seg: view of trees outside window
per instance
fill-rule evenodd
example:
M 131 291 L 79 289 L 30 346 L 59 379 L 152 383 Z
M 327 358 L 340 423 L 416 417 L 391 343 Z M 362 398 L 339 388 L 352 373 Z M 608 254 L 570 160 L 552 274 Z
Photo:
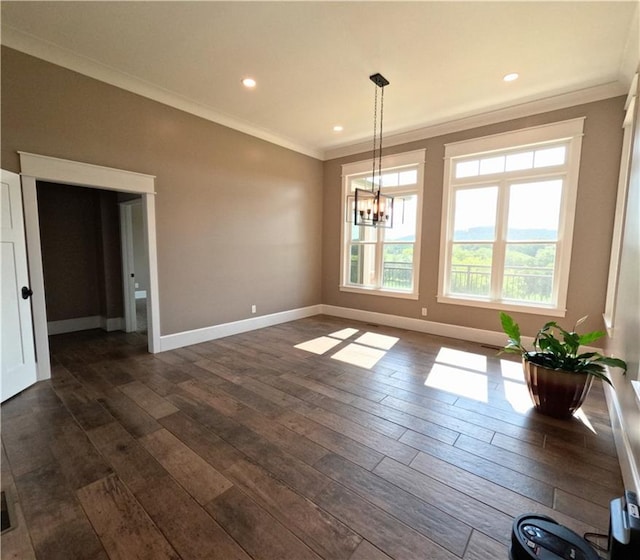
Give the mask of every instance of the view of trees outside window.
M 497 221 L 500 186 L 465 187 L 456 190 L 455 197 L 454 228 L 449 291 L 453 294 L 488 297 L 491 292 L 493 274 L 500 274 L 501 299 L 531 302 L 548 303 L 552 301 L 562 190 L 562 178 L 553 178 L 548 180 L 506 184 L 502 190 L 502 196 L 508 196 L 506 220 Z M 499 258 L 505 265 L 497 271 L 494 261 Z M 496 239 L 506 239 L 501 244 Z
M 414 268 L 414 249 L 416 238 L 417 204 L 417 195 L 397 196 L 394 201 L 394 216 L 392 228 L 375 228 L 352 225 L 352 242 L 350 254 L 350 283 L 366 286 L 375 286 L 377 281 L 376 258 L 379 246 L 382 252 L 382 269 L 381 286 L 386 289 L 404 290 L 409 291 L 413 290 Z
M 390 170 L 383 173 L 380 180 L 384 193 L 394 197 L 392 228 L 355 225 L 354 220 L 350 220 L 351 235 L 349 242 L 349 269 L 348 284 L 370 288 L 381 288 L 387 290 L 410 292 L 414 290 L 415 265 L 414 258 L 416 242 L 418 194 L 416 194 L 418 175 L 417 168 Z M 373 185 L 371 175 L 350 178 L 350 192 L 354 192 L 355 188 L 371 190 Z M 354 212 L 353 202 L 349 203 L 348 198 L 347 213 Z

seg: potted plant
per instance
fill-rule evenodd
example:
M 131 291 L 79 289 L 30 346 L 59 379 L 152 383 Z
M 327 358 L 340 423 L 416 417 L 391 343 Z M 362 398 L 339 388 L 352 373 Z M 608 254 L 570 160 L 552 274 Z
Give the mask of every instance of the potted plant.
M 500 312 L 501 326 L 509 339 L 502 352 L 517 353 L 522 356 L 524 373 L 530 395 L 537 410 L 545 414 L 559 418 L 568 418 L 581 406 L 591 387 L 594 377 L 612 385 L 603 366 L 620 367 L 626 374 L 627 365 L 623 360 L 593 352 L 578 353 L 581 346 L 590 344 L 606 334 L 602 331 L 594 331 L 580 335 L 575 330 L 587 317 L 580 319 L 571 332 L 565 330 L 554 321 L 548 322 L 539 330 L 534 339 L 532 350 L 528 350 L 522 345 L 519 325 L 506 313 Z

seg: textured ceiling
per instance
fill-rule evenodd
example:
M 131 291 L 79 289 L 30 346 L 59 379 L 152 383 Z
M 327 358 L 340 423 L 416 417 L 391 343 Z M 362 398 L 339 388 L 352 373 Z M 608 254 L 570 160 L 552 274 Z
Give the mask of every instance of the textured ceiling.
M 626 93 L 638 63 L 638 2 L 146 2 L 2 2 L 2 43 L 125 88 L 317 157 L 339 153 L 341 147 L 365 141 L 372 133 L 374 87 L 367 76 L 380 71 L 391 83 L 385 90 L 385 132 L 388 136 L 419 129 L 582 92 L 595 98 Z M 252 92 L 242 87 L 241 78 L 250 75 L 259 82 Z M 506 84 L 501 78 L 509 72 L 519 72 L 519 80 Z M 340 134 L 332 130 L 336 123 L 345 127 Z

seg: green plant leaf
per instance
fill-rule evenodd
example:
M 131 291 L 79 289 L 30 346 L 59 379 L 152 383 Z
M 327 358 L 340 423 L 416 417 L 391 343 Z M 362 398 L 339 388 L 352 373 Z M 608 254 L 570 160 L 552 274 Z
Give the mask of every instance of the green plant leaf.
M 614 387 L 611 381 L 605 373 L 599 372 L 589 372 L 589 374 L 594 376 L 594 377 L 598 378 L 607 383 L 612 387 Z
M 587 345 L 602 337 L 606 335 L 606 333 L 602 331 L 593 331 L 595 332 L 585 333 L 579 337 L 579 343 L 582 345 Z
M 601 357 L 600 353 L 594 352 L 586 352 L 588 353 L 583 353 L 575 357 L 579 360 L 588 360 L 594 357 Z
M 506 333 L 510 340 L 510 342 L 514 342 L 517 346 L 521 344 L 521 336 L 519 326 L 507 313 L 501 312 L 500 317 L 503 330 Z
M 620 359 L 611 357 L 600 356 L 597 360 L 594 360 L 594 362 L 598 362 L 600 364 L 604 364 L 611 367 L 617 367 L 622 369 L 626 374 L 627 366 L 626 362 Z
M 507 314 L 501 311 L 500 316 L 503 329 L 508 336 L 508 341 L 503 352 L 521 353 L 525 360 L 552 370 L 560 370 L 581 375 L 592 375 L 613 386 L 608 376 L 604 366 L 621 368 L 626 374 L 627 365 L 622 359 L 604 356 L 597 352 L 588 352 L 577 354 L 581 345 L 587 345 L 605 335 L 604 331 L 596 331 L 580 335 L 575 330 L 570 332 L 562 328 L 554 321 L 547 322 L 538 332 L 535 337 L 532 351 L 528 351 L 522 346 L 519 325 Z M 577 322 L 576 326 L 582 323 L 587 317 L 583 317 Z
M 568 332 L 561 328 L 559 328 L 560 332 L 562 333 L 564 342 L 567 350 L 567 354 L 575 356 L 577 354 L 580 344 L 580 337 L 577 333 L 573 332 Z

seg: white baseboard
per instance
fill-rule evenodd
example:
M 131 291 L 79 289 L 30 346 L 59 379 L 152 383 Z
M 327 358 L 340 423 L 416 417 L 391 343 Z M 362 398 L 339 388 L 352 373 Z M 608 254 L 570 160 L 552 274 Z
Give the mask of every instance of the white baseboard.
M 87 317 L 82 317 L 56 321 L 51 321 L 47 323 L 48 335 L 54 335 L 92 329 L 101 328 L 101 316 L 89 316 Z
M 160 351 L 167 351 L 220 338 L 315 315 L 321 314 L 388 326 L 446 337 L 502 347 L 506 341 L 504 333 L 435 322 L 356 309 L 321 304 L 317 305 L 208 327 L 168 335 L 160 336 Z
M 605 383 L 603 383 L 607 405 L 609 411 L 611 426 L 613 431 L 619 463 L 625 489 L 640 493 L 640 477 L 639 466 L 635 461 L 629 440 L 624 427 L 622 411 L 615 389 Z
M 86 317 L 82 317 L 56 321 L 51 321 L 47 323 L 48 335 L 54 335 L 80 331 L 100 328 L 109 332 L 117 330 L 122 330 L 124 322 L 123 318 L 108 318 L 100 316 L 90 316 Z
M 328 305 L 322 305 L 322 313 L 328 315 L 365 322 L 405 329 L 440 336 L 503 347 L 506 342 L 506 335 L 501 332 L 485 330 L 429 321 L 422 319 L 391 315 L 350 308 L 346 308 Z
M 286 322 L 321 314 L 321 305 L 316 305 L 252 318 L 173 334 L 160 336 L 160 352 L 171 350 L 194 344 L 197 344 L 220 338 L 279 324 Z
M 136 290 L 135 293 L 135 299 L 142 299 L 147 297 L 147 293 L 146 290 Z
M 125 322 L 123 317 L 118 317 L 112 318 L 100 317 L 101 321 L 100 328 L 108 332 L 120 330 L 124 330 L 124 326 Z

